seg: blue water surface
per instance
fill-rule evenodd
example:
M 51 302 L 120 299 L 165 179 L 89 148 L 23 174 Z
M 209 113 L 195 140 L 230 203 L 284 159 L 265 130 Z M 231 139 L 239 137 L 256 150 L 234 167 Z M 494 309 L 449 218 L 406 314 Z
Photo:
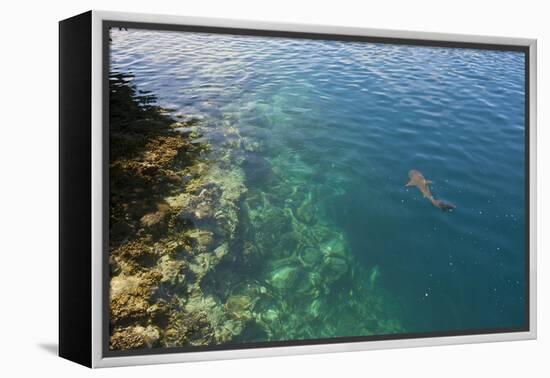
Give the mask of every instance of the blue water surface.
M 346 285 L 345 298 L 333 288 L 327 303 L 364 300 L 358 293 L 366 284 L 374 295 L 374 286 L 389 304 L 385 312 L 399 323 L 401 332 L 424 332 L 521 327 L 525 321 L 525 159 L 524 152 L 525 112 L 525 60 L 522 52 L 415 46 L 370 43 L 137 30 L 112 30 L 111 70 L 134 73 L 136 88 L 154 92 L 161 106 L 172 109 L 174 114 L 203 119 L 214 128 L 234 127 L 243 138 L 262 147 L 253 154 L 262 164 L 243 163 L 250 194 L 260 192 L 277 199 L 279 188 L 256 171 L 267 169 L 290 187 L 308 192 L 306 196 L 313 205 L 317 219 L 342 234 L 358 270 Z M 410 169 L 419 170 L 430 181 L 434 196 L 456 204 L 456 209 L 445 213 L 431 204 L 415 187 L 405 187 Z M 273 338 L 338 336 L 355 332 L 352 326 L 345 331 L 300 333 L 291 331 Z M 249 278 L 261 281 L 268 268 L 255 266 Z M 272 200 L 272 206 L 290 206 L 282 200 Z M 316 323 L 319 328 L 331 326 L 327 322 Z M 250 340 L 259 337 L 250 330 Z

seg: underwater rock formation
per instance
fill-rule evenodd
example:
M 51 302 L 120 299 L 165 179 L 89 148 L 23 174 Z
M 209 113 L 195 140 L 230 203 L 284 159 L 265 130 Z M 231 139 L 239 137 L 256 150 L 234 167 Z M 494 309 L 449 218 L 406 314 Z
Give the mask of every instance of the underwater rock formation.
M 259 153 L 270 146 L 240 135 L 228 116 L 222 124 L 210 123 L 206 117 L 174 120 L 166 110 L 154 105 L 154 97 L 140 96 L 125 75 L 112 75 L 110 106 L 110 266 L 110 350 L 168 347 L 192 347 L 227 343 L 351 336 L 401 332 L 400 323 L 387 314 L 384 297 L 377 283 L 380 272 L 377 266 L 365 272 L 354 264 L 354 257 L 345 234 L 323 214 L 320 199 L 332 194 L 311 184 L 309 179 L 313 172 L 293 153 L 283 154 L 268 160 Z
M 117 329 L 112 335 L 111 340 L 111 349 L 134 349 L 146 347 L 152 348 L 157 344 L 160 337 L 159 327 L 148 325 L 147 327 L 139 326 L 131 326 Z
M 201 158 L 208 147 L 207 143 L 195 141 L 198 136 L 197 121 L 176 122 L 165 114 L 164 110 L 152 104 L 151 96 L 145 101 L 139 97 L 124 75 L 111 75 L 110 122 L 111 127 L 110 196 L 110 264 L 111 268 L 110 295 L 111 349 L 129 349 L 160 346 L 202 345 L 228 341 L 244 327 L 242 316 L 236 321 L 232 312 L 225 310 L 223 302 L 202 293 L 201 281 L 228 254 L 228 245 L 234 237 L 238 221 L 238 203 L 245 190 L 243 173 L 236 167 L 229 171 Z M 230 154 L 224 153 L 225 160 L 231 159 Z

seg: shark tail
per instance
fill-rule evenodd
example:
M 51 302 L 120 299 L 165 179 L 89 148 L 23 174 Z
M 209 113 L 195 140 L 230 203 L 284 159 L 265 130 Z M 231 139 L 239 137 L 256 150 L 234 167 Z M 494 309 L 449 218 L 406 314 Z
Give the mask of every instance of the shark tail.
M 456 206 L 450 203 L 445 202 L 440 200 L 433 199 L 432 202 L 434 205 L 444 211 L 446 211 L 457 208 L 456 207 Z

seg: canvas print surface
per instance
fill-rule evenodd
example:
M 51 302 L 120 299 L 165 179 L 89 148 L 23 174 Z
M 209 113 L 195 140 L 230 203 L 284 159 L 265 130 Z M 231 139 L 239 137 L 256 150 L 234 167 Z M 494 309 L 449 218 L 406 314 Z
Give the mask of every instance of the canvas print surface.
M 143 352 L 323 342 L 489 332 L 523 329 L 526 323 L 525 228 L 526 221 L 525 122 L 525 53 L 513 51 L 180 31 L 165 31 L 112 27 L 109 32 L 108 171 L 109 209 L 107 341 L 111 352 Z

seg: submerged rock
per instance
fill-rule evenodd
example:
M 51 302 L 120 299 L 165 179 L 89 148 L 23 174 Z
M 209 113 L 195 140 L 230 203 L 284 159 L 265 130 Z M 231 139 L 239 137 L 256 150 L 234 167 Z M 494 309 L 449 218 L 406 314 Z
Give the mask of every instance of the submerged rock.
M 231 341 L 233 337 L 241 333 L 247 320 L 243 317 L 239 318 L 231 317 L 224 305 L 221 305 L 213 296 L 204 296 L 201 291 L 196 291 L 191 294 L 185 307 L 186 318 L 199 319 L 202 317 L 208 325 L 208 329 L 197 329 L 193 336 L 187 338 L 192 345 L 207 345 L 213 343 L 219 344 Z M 240 299 L 229 305 L 239 308 L 240 304 Z
M 344 241 L 343 236 L 339 235 L 339 237 L 330 240 L 322 244 L 321 243 L 321 248 L 322 252 L 325 256 L 332 255 L 338 256 L 342 258 L 347 258 L 347 247 Z
M 329 282 L 335 281 L 337 280 L 347 273 L 348 269 L 348 265 L 347 261 L 339 256 L 335 255 L 326 256 L 324 260 L 323 275 L 326 281 Z
M 297 265 L 295 260 L 286 260 L 278 263 L 271 272 L 268 280 L 271 285 L 276 288 L 282 290 L 286 290 L 294 287 L 299 278 L 301 272 Z
M 313 223 L 315 219 L 315 207 L 309 202 L 304 202 L 303 204 L 296 209 L 295 215 L 298 220 L 308 225 Z
M 311 302 L 311 303 L 308 309 L 309 313 L 309 316 L 314 317 L 312 318 L 316 319 L 320 318 L 323 314 L 324 310 L 326 310 L 325 305 L 326 305 L 323 299 L 317 298 Z
M 243 295 L 233 295 L 228 298 L 225 304 L 225 308 L 234 318 L 242 320 L 250 320 L 252 317 L 252 312 L 253 304 L 252 300 L 249 296 Z
M 301 249 L 299 253 L 299 258 L 303 265 L 307 267 L 312 267 L 319 266 L 322 262 L 323 258 L 323 254 L 319 248 L 315 248 L 310 246 L 306 246 Z
M 299 298 L 296 298 L 300 301 L 317 297 L 320 293 L 320 289 L 322 284 L 322 279 L 320 275 L 316 272 L 308 272 L 310 273 L 300 275 L 300 278 L 297 283 L 294 289 Z
M 186 233 L 186 234 L 192 241 L 195 248 L 205 251 L 209 249 L 213 241 L 213 234 L 211 231 L 205 230 L 194 229 Z
M 165 171 L 164 174 L 165 179 L 169 182 L 175 184 L 181 184 L 182 182 L 182 176 L 179 174 L 175 172 L 171 171 Z
M 276 253 L 278 257 L 289 257 L 294 255 L 298 246 L 300 238 L 296 233 L 292 232 L 288 232 L 279 236 L 276 248 Z
M 111 237 L 117 239 L 125 237 L 133 231 L 133 229 L 131 225 L 127 222 L 123 221 L 119 221 L 111 225 L 110 229 L 110 233 Z
M 150 325 L 145 327 L 141 326 L 133 326 L 115 329 L 112 335 L 110 347 L 112 349 L 136 349 L 148 347 L 149 348 L 154 347 L 158 342 L 160 338 L 160 332 L 158 327 Z
M 176 285 L 185 282 L 185 276 L 182 272 L 183 265 L 185 264 L 181 261 L 174 260 L 171 256 L 165 255 L 160 258 L 158 264 L 158 268 L 161 274 L 162 274 L 161 283 L 168 283 L 172 285 Z
M 141 275 L 129 275 L 120 274 L 112 278 L 110 284 L 110 303 L 111 323 L 115 324 L 121 320 L 146 318 L 150 304 L 150 298 L 152 294 L 156 289 L 161 278 L 161 274 L 152 271 Z
M 205 252 L 197 254 L 189 264 L 189 270 L 195 274 L 195 281 L 198 282 L 210 271 L 216 267 L 228 252 L 228 247 L 226 243 L 224 243 L 216 248 L 213 252 Z
M 259 301 L 255 308 L 254 314 L 254 319 L 257 325 L 263 329 L 266 334 L 271 336 L 279 331 L 281 326 L 281 321 L 284 316 L 281 312 L 283 309 L 280 302 L 275 301 L 271 298 L 261 301 Z
M 290 219 L 285 211 L 282 209 L 274 207 L 270 207 L 253 213 L 251 215 L 253 224 L 255 225 L 259 234 L 258 237 L 266 240 L 264 241 L 270 244 L 279 239 L 279 237 L 289 231 L 291 226 Z M 261 242 L 264 240 L 258 240 Z
M 228 244 L 227 243 L 223 243 L 214 250 L 214 255 L 218 261 L 228 254 L 229 250 Z
M 177 218 L 184 223 L 195 227 L 204 225 L 208 223 L 208 221 L 212 219 L 214 215 L 214 208 L 216 204 L 211 199 L 204 196 L 192 195 L 186 193 L 179 196 L 179 197 L 167 199 L 178 206 L 181 209 Z M 204 194 L 205 190 L 200 192 Z
M 349 266 L 348 262 L 350 257 L 348 254 L 348 249 L 342 234 L 336 234 L 337 236 L 321 244 L 321 250 L 324 256 L 323 261 L 324 267 L 323 269 L 325 273 L 327 282 L 331 282 L 337 280 L 347 273 Z
M 220 342 L 227 342 L 231 340 L 235 336 L 241 334 L 244 328 L 244 322 L 240 320 L 234 319 L 226 320 L 218 330 L 217 328 L 215 335 L 217 340 L 220 340 Z
M 150 213 L 143 216 L 140 220 L 140 224 L 144 227 L 152 231 L 159 232 L 167 224 L 165 223 L 166 213 L 163 211 L 158 211 Z
M 214 266 L 213 261 L 214 263 L 214 255 L 207 253 L 203 253 L 196 256 L 190 264 L 189 266 L 190 270 L 194 273 L 196 277 L 196 281 L 200 281 L 210 270 Z

